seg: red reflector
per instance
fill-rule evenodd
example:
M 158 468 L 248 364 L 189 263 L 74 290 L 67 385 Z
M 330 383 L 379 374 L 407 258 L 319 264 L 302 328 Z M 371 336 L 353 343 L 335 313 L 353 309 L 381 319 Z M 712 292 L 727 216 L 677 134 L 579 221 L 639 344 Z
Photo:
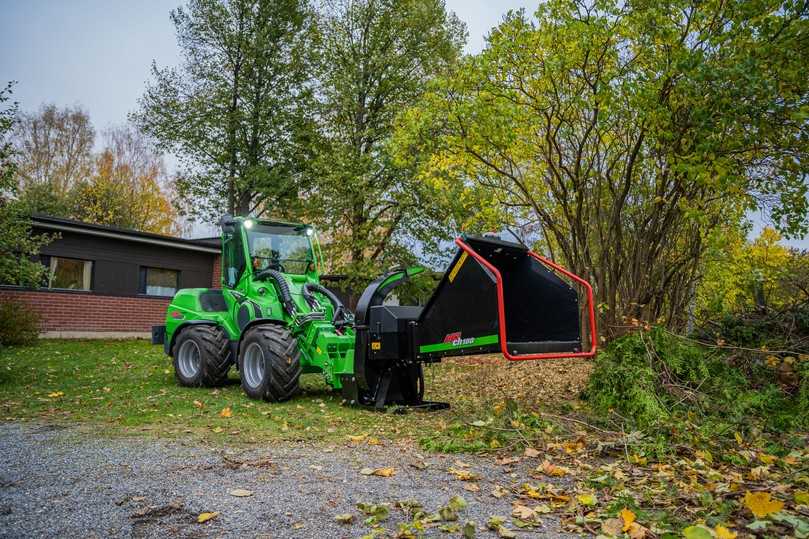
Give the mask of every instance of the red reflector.
M 179 311 L 175 310 L 170 313 L 171 316 L 176 319 L 180 319 L 183 318 L 183 314 Z

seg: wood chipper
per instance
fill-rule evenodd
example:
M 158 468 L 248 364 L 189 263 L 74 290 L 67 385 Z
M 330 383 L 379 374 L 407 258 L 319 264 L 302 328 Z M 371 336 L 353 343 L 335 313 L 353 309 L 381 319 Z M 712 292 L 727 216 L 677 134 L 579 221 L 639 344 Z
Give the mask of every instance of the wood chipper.
M 320 373 L 328 386 L 341 391 L 348 403 L 383 408 L 390 404 L 437 409 L 449 405 L 424 401 L 423 365 L 446 357 L 501 352 L 508 361 L 593 356 L 597 345 L 592 289 L 587 282 L 521 245 L 487 237 L 462 236 L 454 241 L 459 249 L 425 306 L 388 305 L 385 300 L 395 288 L 421 272 L 421 268 L 396 269 L 378 277 L 364 290 L 352 314 L 334 293 L 320 284 L 323 258 L 314 228 L 303 224 L 225 216 L 222 220 L 221 289 L 179 289 L 167 309 L 165 325 L 152 327 L 152 343 L 161 344 L 173 361 L 176 379 L 181 386 L 216 386 L 224 381 L 232 365 L 238 369 L 243 389 L 249 397 L 271 401 L 287 400 L 296 393 L 301 373 Z M 579 294 L 572 284 L 578 285 L 586 303 L 585 318 L 589 326 L 589 344 L 583 348 Z

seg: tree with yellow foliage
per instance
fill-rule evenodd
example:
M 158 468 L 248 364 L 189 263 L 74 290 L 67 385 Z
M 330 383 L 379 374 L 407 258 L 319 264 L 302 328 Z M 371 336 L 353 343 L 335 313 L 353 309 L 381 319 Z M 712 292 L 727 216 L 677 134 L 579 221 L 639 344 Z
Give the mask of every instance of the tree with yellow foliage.
M 165 175 L 162 159 L 151 151 L 143 137 L 131 127 L 121 127 L 108 131 L 106 148 L 97 156 L 93 173 L 88 179 L 79 183 L 73 193 L 73 215 L 85 221 L 159 233 L 176 233 L 176 213 L 167 197 L 161 189 L 161 180 Z

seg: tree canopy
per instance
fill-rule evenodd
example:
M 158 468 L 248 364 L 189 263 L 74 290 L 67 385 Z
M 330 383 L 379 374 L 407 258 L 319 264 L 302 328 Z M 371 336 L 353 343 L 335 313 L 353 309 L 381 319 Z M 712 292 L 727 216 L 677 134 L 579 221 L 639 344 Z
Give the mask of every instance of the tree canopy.
M 629 319 L 659 320 L 677 327 L 685 322 L 705 250 L 742 221 L 747 210 L 766 207 L 784 235 L 806 232 L 807 102 L 809 82 L 805 76 L 802 42 L 807 30 L 806 5 L 781 2 L 597 2 L 554 0 L 540 5 L 533 19 L 514 11 L 489 35 L 484 52 L 465 61 L 455 74 L 436 80 L 419 105 L 403 114 L 396 142 L 401 161 L 419 167 L 421 180 L 447 190 L 467 207 L 466 228 L 518 225 L 546 251 L 595 283 L 604 333 L 618 333 Z
M 176 155 L 181 165 L 177 180 L 177 189 L 182 197 L 195 200 L 189 214 L 213 220 L 224 212 L 263 215 L 271 211 L 277 214 L 288 213 L 297 201 L 302 168 L 309 160 L 311 124 L 310 52 L 308 28 L 311 22 L 310 7 L 305 0 L 193 0 L 170 13 L 184 62 L 177 68 L 152 67 L 152 78 L 132 119 L 142 130 L 156 140 L 162 149 Z
M 91 222 L 160 233 L 173 233 L 177 231 L 176 212 L 169 199 L 168 180 L 162 158 L 142 133 L 130 125 L 113 126 L 102 133 L 103 147 L 99 153 L 94 152 L 96 133 L 87 112 L 79 107 L 58 108 L 54 105 L 45 105 L 34 113 L 17 113 L 9 138 L 14 153 L 16 198 L 19 204 L 28 214 L 41 213 Z
M 453 14 L 447 12 L 443 0 L 404 1 L 396 0 L 346 0 L 326 2 L 320 13 L 318 26 L 321 39 L 319 61 L 321 68 L 318 79 L 320 145 L 311 190 L 307 195 L 312 214 L 328 231 L 333 263 L 342 272 L 366 276 L 383 265 L 401 261 L 408 253 L 406 240 L 418 237 L 426 241 L 441 233 L 442 220 L 430 211 L 429 187 L 416 181 L 414 168 L 394 163 L 387 146 L 393 133 L 395 116 L 403 109 L 414 104 L 430 80 L 446 72 L 458 60 L 465 37 L 465 27 Z

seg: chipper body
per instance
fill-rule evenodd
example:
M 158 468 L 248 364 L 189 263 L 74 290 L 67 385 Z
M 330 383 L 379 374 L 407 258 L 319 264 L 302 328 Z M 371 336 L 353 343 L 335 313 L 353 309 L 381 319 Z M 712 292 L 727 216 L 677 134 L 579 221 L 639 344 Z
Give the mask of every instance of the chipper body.
M 348 403 L 382 408 L 397 405 L 437 409 L 447 404 L 424 401 L 423 364 L 440 361 L 443 357 L 500 352 L 509 360 L 593 356 L 597 345 L 591 285 L 519 244 L 486 237 L 463 236 L 455 241 L 458 251 L 425 306 L 390 305 L 385 301 L 396 287 L 420 272 L 421 268 L 396 269 L 379 277 L 364 290 L 352 314 L 336 295 L 319 283 L 324 261 L 314 230 L 307 225 L 227 216 L 222 219 L 222 287 L 217 289 L 185 289 L 178 291 L 167 309 L 165 325 L 153 327 L 153 344 L 163 344 L 165 352 L 173 359 L 176 380 L 183 386 L 216 386 L 224 381 L 233 365 L 238 369 L 244 391 L 252 398 L 278 402 L 294 396 L 302 373 L 319 373 L 330 387 L 341 391 Z M 586 323 L 590 343 L 583 347 L 582 318 Z M 584 297 L 586 308 L 580 307 L 580 295 Z

